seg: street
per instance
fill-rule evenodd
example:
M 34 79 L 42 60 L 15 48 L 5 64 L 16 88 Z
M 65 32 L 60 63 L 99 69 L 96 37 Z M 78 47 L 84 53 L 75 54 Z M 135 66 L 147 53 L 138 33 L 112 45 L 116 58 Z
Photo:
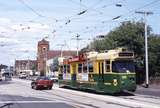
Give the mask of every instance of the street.
M 114 108 L 135 108 L 139 107 L 146 108 L 159 108 L 160 106 L 160 98 L 156 97 L 156 98 L 151 97 L 142 95 L 130 95 L 114 96 L 102 94 L 89 93 L 80 91 L 77 91 L 69 89 L 59 88 L 57 84 L 54 84 L 52 90 L 37 90 L 31 89 L 29 80 L 18 79 L 14 79 L 11 81 L 6 82 L 4 81 L 0 82 L 0 106 L 7 105 L 5 104 L 11 103 L 10 108 L 36 108 L 34 107 L 43 108 L 107 108 L 105 107 Z M 7 108 L 8 106 L 4 107 L 0 107 L 1 108 Z

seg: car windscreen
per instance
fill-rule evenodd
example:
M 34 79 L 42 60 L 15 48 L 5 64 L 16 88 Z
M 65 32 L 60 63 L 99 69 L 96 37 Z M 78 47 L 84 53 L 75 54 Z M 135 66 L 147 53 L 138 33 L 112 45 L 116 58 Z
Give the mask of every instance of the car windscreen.
M 38 77 L 37 80 L 50 80 L 49 77 L 41 76 L 43 77 Z
M 135 72 L 135 66 L 133 61 L 113 61 L 112 64 L 112 72 L 122 73 Z

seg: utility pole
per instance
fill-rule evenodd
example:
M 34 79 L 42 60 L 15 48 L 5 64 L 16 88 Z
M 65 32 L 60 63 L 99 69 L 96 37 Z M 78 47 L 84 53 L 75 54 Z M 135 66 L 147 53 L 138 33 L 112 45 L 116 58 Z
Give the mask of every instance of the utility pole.
M 80 35 L 78 33 L 76 37 L 77 43 L 77 57 L 79 54 L 79 42 L 80 38 L 79 40 Z
M 77 57 L 79 54 L 79 41 L 83 39 L 78 38 L 81 36 L 78 34 L 77 33 L 76 38 L 72 38 L 72 39 L 77 41 Z
M 149 15 L 153 14 L 153 12 L 141 11 L 136 11 L 135 13 L 139 14 L 143 14 L 144 16 L 145 30 L 145 61 L 146 75 L 146 88 L 150 87 L 149 86 L 149 74 L 148 69 L 149 71 L 148 64 L 148 42 L 147 38 L 148 40 L 147 31 L 147 18 L 145 18 Z
M 64 48 L 65 44 L 57 44 L 57 46 L 61 46 L 61 57 L 63 57 L 63 46 Z

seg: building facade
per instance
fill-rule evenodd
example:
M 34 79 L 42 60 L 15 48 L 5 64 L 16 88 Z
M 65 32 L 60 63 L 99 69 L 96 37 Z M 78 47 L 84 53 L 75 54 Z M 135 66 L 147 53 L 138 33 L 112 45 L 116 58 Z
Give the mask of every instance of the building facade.
M 37 64 L 36 60 L 16 60 L 15 63 L 15 72 L 18 76 L 21 72 L 24 72 L 29 75 L 33 74 L 33 71 L 36 70 L 36 64 Z
M 49 41 L 47 41 L 44 39 L 42 39 L 42 40 L 38 42 L 37 51 L 37 69 L 39 73 L 40 71 L 40 75 L 43 75 L 41 76 L 45 75 L 54 74 L 53 71 L 54 71 L 53 67 L 53 63 L 55 67 L 55 62 L 56 58 L 60 57 L 61 56 L 71 56 L 76 55 L 76 51 L 72 51 L 64 50 L 66 51 L 56 50 L 50 50 L 49 45 Z

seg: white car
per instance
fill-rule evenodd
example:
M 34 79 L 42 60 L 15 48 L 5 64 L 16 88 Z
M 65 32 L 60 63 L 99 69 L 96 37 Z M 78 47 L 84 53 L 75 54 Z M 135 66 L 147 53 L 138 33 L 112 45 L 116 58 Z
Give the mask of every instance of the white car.
M 23 79 L 27 78 L 27 74 L 25 73 L 21 73 L 20 75 L 19 73 L 19 78 L 23 78 L 21 79 L 25 78 Z
M 52 76 L 50 76 L 49 79 L 55 82 L 58 82 L 58 77 Z
M 0 72 L 0 81 L 2 81 L 2 74 Z

